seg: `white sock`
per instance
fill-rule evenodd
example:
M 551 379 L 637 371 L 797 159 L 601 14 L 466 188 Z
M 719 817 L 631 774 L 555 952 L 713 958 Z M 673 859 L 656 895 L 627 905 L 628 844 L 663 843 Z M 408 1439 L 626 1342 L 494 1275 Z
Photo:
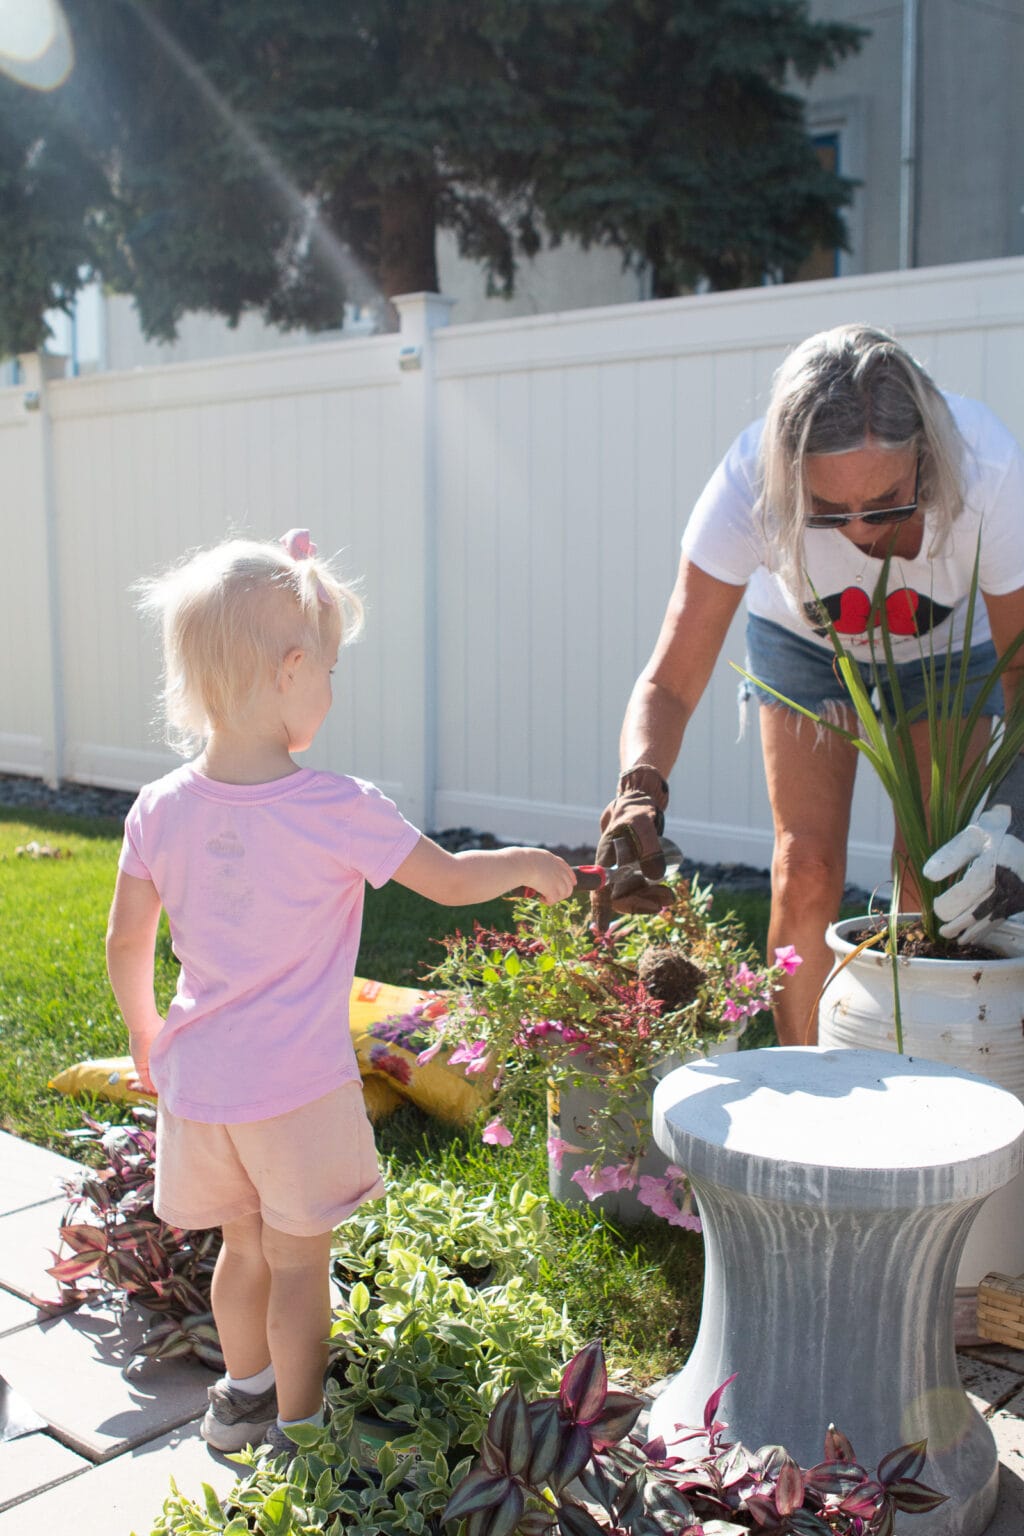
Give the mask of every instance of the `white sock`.
M 286 1421 L 278 1417 L 277 1424 L 280 1429 L 287 1429 L 300 1424 L 308 1424 L 320 1428 L 324 1427 L 325 1419 L 325 1413 L 322 1406 L 318 1413 L 295 1420 Z
M 272 1362 L 261 1371 L 251 1376 L 244 1378 L 233 1378 L 230 1373 L 226 1373 L 224 1380 L 226 1385 L 251 1395 L 258 1395 L 267 1391 L 275 1382 L 275 1372 Z

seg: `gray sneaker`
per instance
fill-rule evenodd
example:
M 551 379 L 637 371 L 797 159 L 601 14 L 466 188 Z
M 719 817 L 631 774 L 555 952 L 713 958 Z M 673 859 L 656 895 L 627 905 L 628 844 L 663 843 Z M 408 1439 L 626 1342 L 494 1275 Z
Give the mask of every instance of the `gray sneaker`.
M 261 1443 L 269 1447 L 270 1455 L 275 1457 L 286 1453 L 291 1459 L 297 1454 L 299 1449 L 297 1445 L 278 1424 L 275 1416 L 274 1420 L 263 1434 Z
M 262 1438 L 262 1444 L 268 1446 L 272 1457 L 276 1457 L 286 1453 L 289 1458 L 294 1458 L 300 1452 L 300 1448 L 295 1441 L 291 1439 L 287 1431 L 280 1426 L 275 1416 L 274 1421 L 269 1425 Z M 329 1421 L 329 1411 L 327 1417 Z
M 207 1388 L 210 1405 L 202 1421 L 201 1434 L 205 1441 L 217 1450 L 228 1452 L 237 1451 L 250 1444 L 255 1446 L 265 1442 L 268 1424 L 276 1425 L 277 1409 L 276 1386 L 272 1385 L 267 1391 L 259 1394 L 250 1394 L 228 1385 L 222 1380 Z

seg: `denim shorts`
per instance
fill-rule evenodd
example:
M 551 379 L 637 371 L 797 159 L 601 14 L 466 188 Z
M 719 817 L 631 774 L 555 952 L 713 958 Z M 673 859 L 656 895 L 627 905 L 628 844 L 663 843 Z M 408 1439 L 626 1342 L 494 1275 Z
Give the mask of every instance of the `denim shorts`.
M 834 667 L 834 650 L 819 646 L 770 621 L 750 613 L 747 623 L 747 671 L 797 704 L 816 712 L 824 705 L 850 704 L 846 687 Z M 998 658 L 990 639 L 972 646 L 969 656 L 964 710 L 972 708 Z M 896 670 L 905 709 L 912 710 L 925 702 L 925 667 L 930 663 L 926 652 L 923 663 L 917 659 L 898 664 Z M 750 699 L 781 707 L 781 701 L 745 678 L 740 682 L 739 695 L 741 707 Z M 1002 685 L 997 681 L 986 697 L 982 713 L 988 716 L 1003 714 Z M 940 686 L 948 663 L 945 650 L 936 655 L 937 676 Z M 872 664 L 857 663 L 866 687 L 873 687 Z M 955 684 L 964 653 L 956 651 L 952 658 Z M 887 705 L 892 708 L 891 690 L 887 684 L 883 686 Z

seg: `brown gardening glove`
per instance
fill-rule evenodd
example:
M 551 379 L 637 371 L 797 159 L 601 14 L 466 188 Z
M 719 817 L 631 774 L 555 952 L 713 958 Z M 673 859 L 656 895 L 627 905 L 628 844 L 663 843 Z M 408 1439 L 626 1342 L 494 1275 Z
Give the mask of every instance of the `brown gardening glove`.
M 592 919 L 600 931 L 607 928 L 613 912 L 651 914 L 672 903 L 674 897 L 669 887 L 659 882 L 667 867 L 660 842 L 669 795 L 668 785 L 656 768 L 642 763 L 624 771 L 619 778 L 616 797 L 601 816 L 601 837 L 596 850 L 596 862 L 608 869 L 639 862 L 639 868 L 612 876 L 607 886 L 591 896 Z

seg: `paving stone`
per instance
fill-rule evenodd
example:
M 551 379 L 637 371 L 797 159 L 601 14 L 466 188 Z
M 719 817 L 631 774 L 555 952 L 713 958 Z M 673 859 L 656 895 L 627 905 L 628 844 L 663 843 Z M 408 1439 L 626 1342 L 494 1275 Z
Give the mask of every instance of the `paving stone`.
M 1015 1372 L 1024 1377 L 1024 1349 L 1017 1349 L 1004 1344 L 986 1343 L 977 1348 L 973 1348 L 968 1352 L 972 1358 L 981 1359 Z
M 999 1488 L 997 1508 L 992 1522 L 986 1527 L 984 1536 L 1020 1536 L 1024 1529 L 1024 1423 L 1014 1416 L 1001 1411 L 993 1415 L 989 1421 L 995 1437 L 1000 1456 Z
M 25 1300 L 4 1289 L 0 1289 L 0 1336 L 9 1331 L 35 1323 L 40 1315 L 37 1309 Z
M 57 1282 L 44 1271 L 54 1263 L 52 1255 L 59 1247 L 59 1228 L 66 1204 L 60 1196 L 47 1202 L 27 1207 L 0 1217 L 0 1285 L 27 1300 L 33 1293 L 56 1298 L 58 1294 Z
M 51 1425 L 59 1438 L 92 1461 L 104 1460 L 199 1416 L 204 1411 L 213 1374 L 193 1360 L 155 1360 L 133 1357 L 132 1350 L 146 1329 L 141 1312 L 128 1311 L 123 1320 L 109 1311 L 81 1310 L 0 1338 L 0 1374 Z
M 212 1452 L 199 1437 L 197 1423 L 175 1430 L 98 1466 L 90 1466 L 82 1474 L 0 1513 L 0 1536 L 55 1536 L 66 1531 L 78 1536 L 147 1536 L 169 1490 L 169 1479 L 173 1476 L 183 1494 L 202 1499 L 201 1484 L 207 1481 L 221 1498 L 226 1495 L 243 1469 Z
M 89 1468 L 92 1464 L 45 1433 L 32 1433 L 0 1445 L 0 1513 L 28 1496 Z
M 959 1354 L 957 1360 L 959 1375 L 964 1388 L 972 1398 L 977 1399 L 976 1405 L 985 1416 L 994 1406 L 1001 1407 L 1021 1385 L 1020 1375 L 991 1362 Z
M 82 1164 L 4 1132 L 0 1132 L 0 1216 L 58 1196 L 62 1193 L 60 1181 L 81 1171 Z

